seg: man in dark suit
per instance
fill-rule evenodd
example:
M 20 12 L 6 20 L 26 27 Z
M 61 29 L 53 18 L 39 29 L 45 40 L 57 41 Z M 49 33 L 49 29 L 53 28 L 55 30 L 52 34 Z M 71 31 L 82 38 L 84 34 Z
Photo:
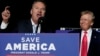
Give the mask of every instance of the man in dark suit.
M 80 25 L 81 29 L 75 30 L 68 33 L 79 33 L 80 35 L 80 52 L 79 56 L 100 56 L 100 46 L 99 42 L 100 44 L 100 39 L 99 32 L 96 31 L 92 29 L 92 27 L 94 23 L 95 22 L 93 22 L 95 17 L 93 13 L 93 12 L 86 10 L 88 11 L 82 11 L 81 14 L 80 21 Z
M 8 21 L 10 18 L 10 14 L 11 16 L 10 12 L 9 7 L 10 9 L 10 6 L 6 6 L 5 8 L 1 13 L 1 17 L 2 19 L 0 25 L 0 32 L 5 32 L 7 27 L 8 27 Z
M 0 23 L 0 33 L 15 33 L 16 32 L 15 28 L 16 29 L 17 22 L 16 24 L 14 20 L 12 20 L 11 15 L 11 6 L 9 5 L 5 5 L 4 8 L 5 9 L 2 9 L 1 16 L 0 20 L 1 18 Z
M 29 20 L 24 20 L 19 23 L 18 28 L 18 32 L 21 33 L 49 33 L 53 31 L 49 28 L 49 27 L 44 24 L 46 23 L 43 23 L 39 24 L 39 19 L 40 21 L 42 17 L 43 18 L 45 15 L 46 10 L 46 6 L 43 0 L 35 0 L 32 5 L 32 7 L 30 11 L 31 17 Z
M 11 32 L 10 27 L 10 26 L 9 22 L 11 17 L 10 6 L 5 6 L 4 10 L 1 12 L 1 16 L 0 27 L 0 33 L 10 33 Z

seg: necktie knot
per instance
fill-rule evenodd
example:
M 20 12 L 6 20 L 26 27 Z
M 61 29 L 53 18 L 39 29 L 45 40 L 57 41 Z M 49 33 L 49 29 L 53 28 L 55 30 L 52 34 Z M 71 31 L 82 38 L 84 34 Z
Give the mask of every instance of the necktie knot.
M 87 31 L 85 31 L 84 34 L 87 34 Z

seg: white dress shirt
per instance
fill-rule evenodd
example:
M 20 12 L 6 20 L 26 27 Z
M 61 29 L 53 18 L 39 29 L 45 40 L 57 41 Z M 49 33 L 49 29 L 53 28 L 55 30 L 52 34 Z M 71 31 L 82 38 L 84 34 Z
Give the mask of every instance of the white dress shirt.
M 8 23 L 5 23 L 3 20 L 0 26 L 0 29 L 6 29 L 8 25 Z
M 36 25 L 32 19 L 31 18 L 31 22 L 33 27 L 33 33 L 36 33 L 36 31 L 37 23 Z M 37 34 L 38 33 L 40 33 L 41 29 L 41 25 L 39 23 L 39 26 L 37 30 Z
M 87 52 L 88 52 L 91 39 L 92 33 L 92 28 L 89 28 L 87 31 L 87 38 L 88 44 L 87 47 L 88 45 Z M 83 29 L 81 32 L 81 39 L 80 50 L 80 56 L 81 56 L 81 48 L 82 44 L 81 46 L 82 42 L 82 41 L 84 34 L 85 31 Z

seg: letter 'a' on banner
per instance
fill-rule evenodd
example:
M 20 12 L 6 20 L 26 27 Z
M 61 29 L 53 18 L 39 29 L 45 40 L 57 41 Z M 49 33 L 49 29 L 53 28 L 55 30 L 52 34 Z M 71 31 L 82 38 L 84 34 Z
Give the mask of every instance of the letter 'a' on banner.
M 79 34 L 69 33 L 44 33 L 38 34 L 24 33 L 26 34 L 22 33 L 23 34 L 7 33 L 5 34 L 1 33 L 0 36 L 0 56 L 79 56 Z

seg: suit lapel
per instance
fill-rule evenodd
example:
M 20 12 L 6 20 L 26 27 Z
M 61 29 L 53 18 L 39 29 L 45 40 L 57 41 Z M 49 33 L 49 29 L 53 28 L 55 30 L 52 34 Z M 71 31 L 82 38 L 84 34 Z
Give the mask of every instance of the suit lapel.
M 45 31 L 46 29 L 45 30 L 43 24 L 41 24 L 41 28 L 40 33 L 45 33 L 44 29 Z
M 94 55 L 95 51 L 95 47 L 96 49 L 95 45 L 96 35 L 94 34 L 96 34 L 94 30 L 92 30 L 92 33 L 90 43 L 88 51 L 88 56 Z
M 76 32 L 79 33 L 79 51 L 80 51 L 81 39 L 81 29 Z
M 79 36 L 79 47 L 80 49 L 81 41 L 81 32 L 82 30 L 80 28 L 79 33 L 80 33 Z
M 32 33 L 33 32 L 31 20 L 29 20 L 26 26 L 27 33 Z

